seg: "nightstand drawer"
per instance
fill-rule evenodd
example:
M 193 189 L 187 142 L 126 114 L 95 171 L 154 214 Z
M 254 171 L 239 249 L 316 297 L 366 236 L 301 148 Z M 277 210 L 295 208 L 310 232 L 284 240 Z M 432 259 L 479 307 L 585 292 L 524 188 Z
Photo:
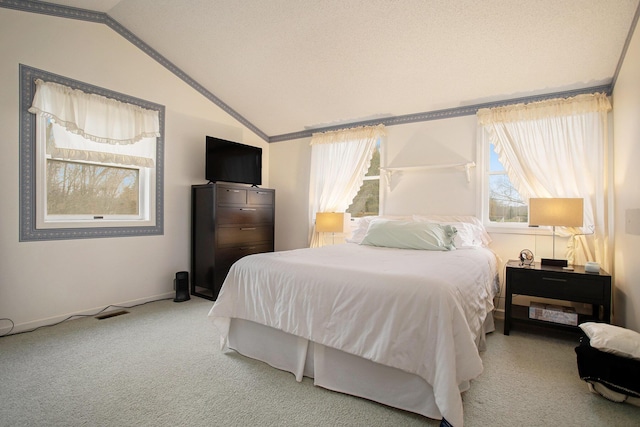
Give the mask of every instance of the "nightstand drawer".
M 599 276 L 590 277 L 589 275 L 581 274 L 572 274 L 563 272 L 524 270 L 525 269 L 512 271 L 510 284 L 512 293 L 517 294 L 521 293 L 523 294 L 561 300 L 572 300 L 578 302 L 602 302 L 605 298 L 605 287 L 602 280 Z

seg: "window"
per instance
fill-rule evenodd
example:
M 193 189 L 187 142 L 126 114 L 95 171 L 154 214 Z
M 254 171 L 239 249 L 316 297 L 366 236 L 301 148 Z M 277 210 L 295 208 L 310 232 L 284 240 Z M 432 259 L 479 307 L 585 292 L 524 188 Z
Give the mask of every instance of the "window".
M 486 225 L 497 226 L 516 226 L 519 224 L 528 225 L 528 207 L 526 203 L 512 184 L 503 165 L 499 161 L 494 145 L 490 143 L 486 143 L 485 150 L 488 150 L 488 163 L 485 169 L 487 172 L 485 190 L 485 209 L 484 216 Z
M 164 107 L 21 65 L 21 116 L 20 241 L 151 235 L 163 234 L 162 169 Z M 68 117 L 67 108 L 59 108 L 58 97 L 77 96 L 82 100 L 82 108 L 73 109 L 72 118 Z M 109 114 L 91 108 L 91 100 L 98 100 Z M 117 117 L 110 122 L 93 119 L 97 117 Z M 97 132 L 89 122 L 103 123 Z M 135 129 L 134 138 L 129 138 L 131 129 Z
M 38 229 L 69 227 L 70 223 L 76 228 L 113 226 L 115 220 L 120 225 L 152 224 L 149 205 L 152 201 L 149 190 L 153 185 L 150 178 L 153 174 L 152 168 L 141 165 L 130 165 L 136 161 L 124 161 L 117 163 L 117 159 L 103 159 L 104 152 L 91 151 L 93 156 L 81 155 L 79 160 L 70 160 L 76 153 L 60 147 L 93 147 L 99 144 L 72 133 L 45 116 L 39 115 L 36 119 L 36 156 L 40 160 L 36 172 L 36 224 Z M 136 144 L 147 145 L 147 150 L 152 151 L 155 146 L 155 138 L 146 138 Z M 153 165 L 153 158 L 150 158 L 148 166 Z
M 375 150 L 372 157 L 369 169 L 365 175 L 363 183 L 353 200 L 347 211 L 353 217 L 361 217 L 365 216 L 378 215 L 379 211 L 380 179 L 380 138 L 378 138 Z

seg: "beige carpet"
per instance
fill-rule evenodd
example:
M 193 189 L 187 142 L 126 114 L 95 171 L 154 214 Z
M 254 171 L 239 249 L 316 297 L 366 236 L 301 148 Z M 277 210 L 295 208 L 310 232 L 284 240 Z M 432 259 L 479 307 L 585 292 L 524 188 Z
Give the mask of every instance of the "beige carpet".
M 0 426 L 367 426 L 438 426 L 438 422 L 371 402 L 315 387 L 309 378 L 298 384 L 292 375 L 231 352 L 219 352 L 214 331 L 206 316 L 212 302 L 194 297 L 188 302 L 159 301 L 130 309 L 128 314 L 107 319 L 83 318 L 33 332 L 0 338 Z M 578 378 L 573 338 L 548 336 L 514 329 L 510 336 L 503 336 L 499 322 L 498 330 L 487 337 L 488 350 L 482 354 L 485 370 L 464 396 L 465 426 L 640 426 L 640 407 L 614 403 L 588 392 L 586 384 Z

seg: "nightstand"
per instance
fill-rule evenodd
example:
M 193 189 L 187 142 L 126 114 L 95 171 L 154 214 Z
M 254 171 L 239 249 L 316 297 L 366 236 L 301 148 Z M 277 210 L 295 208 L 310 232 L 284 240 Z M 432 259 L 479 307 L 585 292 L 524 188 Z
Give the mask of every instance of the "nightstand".
M 513 323 L 527 323 L 565 330 L 578 331 L 578 326 L 567 325 L 529 318 L 529 307 L 511 304 L 513 295 L 522 295 L 588 304 L 592 304 L 592 313 L 587 315 L 578 314 L 578 324 L 589 321 L 597 321 L 610 323 L 611 311 L 611 277 L 608 273 L 601 269 L 599 273 L 593 273 L 585 272 L 584 266 L 575 266 L 573 271 L 565 270 L 561 267 L 544 266 L 537 263 L 528 267 L 522 267 L 518 261 L 509 261 L 506 266 L 505 281 L 506 288 L 504 334 L 508 336 Z

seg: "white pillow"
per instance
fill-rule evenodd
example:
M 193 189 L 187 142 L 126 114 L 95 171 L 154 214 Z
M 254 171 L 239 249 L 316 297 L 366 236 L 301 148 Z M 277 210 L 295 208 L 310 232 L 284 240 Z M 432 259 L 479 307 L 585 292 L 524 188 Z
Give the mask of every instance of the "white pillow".
M 615 354 L 619 356 L 640 360 L 640 333 L 624 328 L 604 323 L 586 322 L 578 325 L 590 339 L 590 345 L 595 348 L 602 351 Z
M 366 245 L 405 249 L 430 250 L 442 251 L 455 250 L 456 248 L 453 242 L 457 230 L 451 226 L 425 222 L 401 221 L 382 219 L 374 219 L 370 224 L 367 232 L 361 244 Z
M 371 222 L 373 220 L 381 218 L 385 219 L 400 220 L 408 221 L 412 220 L 412 216 L 394 216 L 387 215 L 383 216 L 367 216 L 354 219 L 355 227 L 352 227 L 352 233 L 351 237 L 344 240 L 347 242 L 360 244 L 364 238 Z
M 445 225 L 453 225 L 458 231 L 458 235 L 455 241 L 456 248 L 471 248 L 483 246 L 488 246 L 492 240 L 486 231 L 480 220 L 475 217 L 469 216 L 443 216 L 431 215 L 427 216 L 413 215 L 414 221 L 424 221 L 432 223 L 437 223 Z

